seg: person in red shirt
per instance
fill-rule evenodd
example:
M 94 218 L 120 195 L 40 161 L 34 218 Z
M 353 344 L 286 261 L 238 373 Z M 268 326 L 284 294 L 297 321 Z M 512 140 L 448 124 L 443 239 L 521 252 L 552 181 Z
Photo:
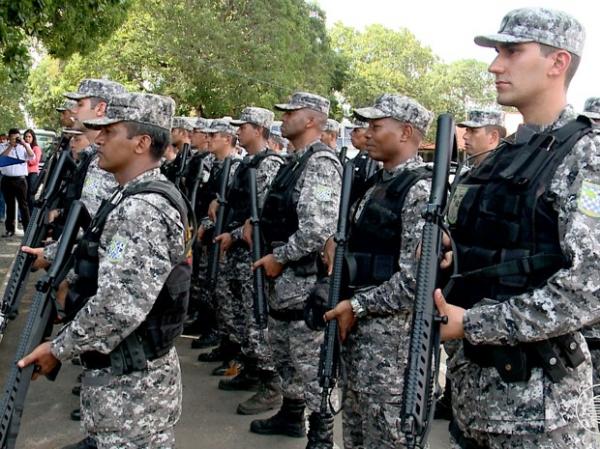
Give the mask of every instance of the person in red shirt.
M 42 151 L 37 142 L 36 134 L 31 128 L 25 131 L 23 138 L 25 142 L 29 144 L 35 156 L 35 157 L 27 161 L 27 165 L 28 173 L 27 177 L 28 195 L 28 207 L 31 214 L 33 207 L 33 201 L 35 197 L 35 193 L 34 187 L 37 187 L 39 172 L 39 166 L 42 156 Z

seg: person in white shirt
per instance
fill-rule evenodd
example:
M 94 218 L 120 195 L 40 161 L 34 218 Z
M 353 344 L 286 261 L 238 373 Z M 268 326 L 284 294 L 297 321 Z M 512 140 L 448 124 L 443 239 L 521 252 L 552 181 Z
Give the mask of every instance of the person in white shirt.
M 21 139 L 20 131 L 15 128 L 9 130 L 8 137 L 8 143 L 0 145 L 0 156 L 8 156 L 13 158 L 22 160 L 24 162 L 0 168 L 0 172 L 2 176 L 0 183 L 0 189 L 4 197 L 6 204 L 6 216 L 5 225 L 6 233 L 1 237 L 10 237 L 15 235 L 15 200 L 17 201 L 21 216 L 23 227 L 26 230 L 30 217 L 27 202 L 27 183 L 26 179 L 28 174 L 27 161 L 33 159 L 35 155 L 30 146 Z

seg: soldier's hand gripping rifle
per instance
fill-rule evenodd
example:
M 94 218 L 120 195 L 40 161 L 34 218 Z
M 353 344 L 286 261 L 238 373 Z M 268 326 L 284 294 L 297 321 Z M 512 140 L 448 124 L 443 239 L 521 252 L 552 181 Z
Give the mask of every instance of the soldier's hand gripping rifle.
M 337 227 L 334 239 L 336 245 L 332 273 L 329 280 L 329 289 L 326 310 L 331 310 L 340 302 L 343 276 L 344 260 L 347 247 L 348 222 L 352 184 L 354 176 L 354 165 L 352 161 L 344 163 L 341 196 Z M 321 347 L 319 362 L 319 383 L 322 389 L 320 413 L 327 413 L 329 407 L 335 413 L 329 402 L 331 391 L 335 386 L 338 372 L 339 352 L 338 321 L 334 319 L 326 322 L 324 333 L 324 340 Z
M 181 190 L 182 187 L 181 182 L 185 172 L 186 167 L 190 157 L 190 143 L 185 143 L 181 152 L 174 178 L 174 183 L 177 188 Z
M 440 364 L 440 324 L 447 322 L 447 317 L 441 317 L 434 304 L 433 293 L 438 286 L 439 266 L 442 255 L 443 213 L 447 199 L 448 177 L 454 139 L 454 122 L 450 114 L 443 114 L 438 117 L 433 178 L 429 201 L 423 213 L 426 222 L 422 232 L 421 255 L 418 263 L 413 318 L 410 339 L 408 362 L 404 377 L 403 402 L 401 420 L 401 427 L 406 439 L 406 446 L 410 449 L 425 447 L 434 410 L 434 391 Z
M 259 213 L 256 174 L 256 168 L 250 168 L 249 171 L 250 210 L 251 211 L 250 220 L 252 227 L 252 261 L 255 262 L 262 258 L 262 235 L 260 229 L 260 220 Z M 254 298 L 254 316 L 258 327 L 261 331 L 267 328 L 268 320 L 268 308 L 265 289 L 265 274 L 264 267 L 260 266 L 254 270 L 253 276 Z
M 40 247 L 47 235 L 51 225 L 48 221 L 48 212 L 56 208 L 70 177 L 75 168 L 76 164 L 69 151 L 63 151 L 60 155 L 48 178 L 40 198 L 36 200 L 29 224 L 26 230 L 21 244 L 30 247 Z M 24 292 L 24 286 L 30 273 L 35 256 L 19 251 L 15 259 L 4 294 L 0 308 L 0 340 L 4 333 L 9 317 L 13 319 L 18 310 L 19 303 Z
M 217 213 L 217 218 L 215 223 L 213 236 L 216 237 L 223 233 L 225 222 L 227 204 L 226 197 L 230 171 L 232 162 L 230 156 L 224 160 L 220 178 L 219 193 L 218 191 L 217 199 L 219 206 Z M 211 246 L 209 254 L 208 269 L 208 289 L 213 290 L 216 286 L 219 267 L 220 253 L 220 241 L 214 241 Z
M 90 222 L 90 217 L 82 202 L 76 200 L 70 209 L 62 236 L 58 246 L 55 259 L 45 276 L 38 281 L 26 325 L 22 332 L 12 366 L 6 382 L 0 407 L 0 449 L 14 449 L 27 393 L 35 366 L 31 365 L 22 369 L 17 366 L 17 362 L 28 354 L 34 349 L 50 334 L 56 311 L 53 296 L 66 275 L 72 264 L 72 250 L 80 228 L 86 228 Z M 46 377 L 53 381 L 58 372 L 60 365 Z

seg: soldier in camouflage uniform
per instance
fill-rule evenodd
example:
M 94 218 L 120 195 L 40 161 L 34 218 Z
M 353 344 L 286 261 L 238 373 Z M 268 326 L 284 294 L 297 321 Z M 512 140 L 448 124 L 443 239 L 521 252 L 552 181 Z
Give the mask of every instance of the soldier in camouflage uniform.
M 171 147 L 175 154 L 175 155 L 172 159 L 166 158 L 161 166 L 161 173 L 173 182 L 176 180 L 182 161 L 183 154 L 182 151 L 185 145 L 191 146 L 191 141 L 193 126 L 192 118 L 178 116 L 173 118 L 173 127 L 171 131 Z M 185 189 L 185 185 L 179 185 L 180 188 Z
M 584 106 L 583 114 L 593 120 L 596 124 L 600 123 L 600 97 L 591 97 L 586 100 Z
M 202 191 L 202 203 L 209 206 L 198 215 L 200 225 L 198 233 L 199 238 L 209 249 L 212 244 L 214 228 L 218 204 L 216 200 L 222 174 L 223 163 L 226 158 L 231 158 L 232 162 L 229 174 L 228 187 L 233 182 L 235 172 L 241 160 L 236 151 L 237 137 L 237 127 L 233 126 L 229 119 L 216 119 L 203 131 L 209 134 L 208 148 L 214 157 L 207 188 Z M 222 365 L 213 370 L 214 375 L 223 375 L 229 367 L 230 363 L 239 353 L 240 349 L 241 337 L 231 341 L 230 336 L 239 334 L 238 330 L 243 326 L 236 317 L 234 308 L 231 288 L 224 278 L 223 263 L 222 259 L 216 286 L 213 293 L 213 301 L 216 311 L 218 333 L 221 339 L 221 345 L 210 353 L 199 355 L 198 360 L 207 362 L 222 361 Z
M 59 119 L 60 123 L 63 128 L 69 128 L 73 126 L 75 122 L 74 113 L 73 111 L 78 103 L 73 100 L 68 100 L 68 99 L 64 101 L 62 105 L 56 108 L 56 111 L 60 113 Z
M 280 405 L 281 400 L 278 377 L 273 364 L 271 351 L 264 334 L 258 329 L 254 315 L 254 300 L 253 277 L 251 268 L 252 260 L 248 243 L 243 240 L 243 225 L 250 216 L 249 177 L 250 167 L 255 169 L 259 209 L 271 184 L 283 162 L 283 158 L 267 147 L 267 139 L 274 116 L 273 112 L 262 108 L 248 107 L 243 110 L 239 120 L 233 120 L 232 124 L 239 126 L 238 133 L 240 144 L 249 152 L 237 169 L 232 185 L 227 195 L 228 206 L 226 232 L 215 238 L 221 242 L 221 250 L 227 254 L 221 277 L 228 285 L 232 295 L 236 326 L 243 326 L 235 331 L 240 335 L 230 335 L 230 339 L 234 341 L 240 339 L 243 361 L 243 370 L 239 375 L 219 382 L 219 388 L 227 390 L 245 390 L 259 387 L 259 391 L 252 397 L 238 406 L 238 414 L 257 414 L 274 408 Z
M 451 426 L 452 448 L 599 448 L 592 398 L 590 355 L 580 330 L 600 319 L 600 283 L 596 274 L 600 256 L 600 134 L 585 117 L 575 120 L 576 115 L 566 99 L 567 87 L 575 71 L 583 49 L 584 30 L 577 20 L 563 12 L 539 8 L 513 10 L 506 15 L 497 35 L 475 37 L 477 45 L 496 48 L 498 54 L 488 69 L 496 78 L 498 104 L 517 107 L 524 117 L 524 125 L 463 179 L 450 200 L 447 218 L 456 249 L 456 270 L 447 303 L 439 289 L 435 294 L 437 307 L 450 321 L 442 327 L 442 339 L 462 339 L 459 349 L 450 355 L 448 366 L 452 384 L 454 422 Z
M 371 158 L 367 150 L 367 140 L 366 135 L 368 127 L 368 122 L 354 118 L 355 119 L 352 125 L 352 130 L 350 135 L 352 144 L 359 152 L 353 159 L 354 168 L 355 174 L 351 196 L 351 203 L 354 203 L 358 198 L 358 192 L 364 192 L 367 180 L 379 169 L 379 163 Z
M 399 431 L 404 373 L 408 356 L 412 310 L 416 280 L 416 262 L 414 257 L 424 220 L 420 215 L 429 197 L 431 172 L 418 154 L 419 146 L 431 122 L 432 114 L 413 99 L 398 95 L 385 94 L 378 98 L 373 106 L 356 110 L 355 115 L 361 120 L 368 120 L 370 124 L 366 134 L 369 153 L 372 158 L 383 163 L 383 169 L 375 175 L 373 183 L 351 208 L 349 220 L 349 236 L 346 260 L 352 259 L 357 271 L 349 277 L 349 287 L 354 296 L 349 300 L 343 300 L 332 310 L 326 313 L 326 319 L 337 319 L 342 340 L 346 340 L 342 350 L 342 361 L 346 375 L 343 388 L 343 417 L 344 445 L 345 449 L 366 448 L 401 448 L 404 440 Z M 331 237 L 325 248 L 325 260 L 331 272 L 335 243 Z
M 82 417 L 85 428 L 94 438 L 101 449 L 120 449 L 137 448 L 174 449 L 174 427 L 181 413 L 181 373 L 173 339 L 143 341 L 144 366 L 125 364 L 120 371 L 107 354 L 118 353 L 124 345 L 131 345 L 130 335 L 137 335 L 139 329 L 146 329 L 140 335 L 150 335 L 155 324 L 159 321 L 160 335 L 181 328 L 187 293 L 171 296 L 169 284 L 172 272 L 185 265 L 185 210 L 181 196 L 159 172 L 160 159 L 168 142 L 174 103 L 170 98 L 146 94 L 124 94 L 112 98 L 107 117 L 83 121 L 86 126 L 102 129 L 97 139 L 100 167 L 114 174 L 119 183 L 119 189 L 99 211 L 97 216 L 106 218 L 99 237 L 97 290 L 91 297 L 83 298 L 69 311 L 69 300 L 65 310 L 74 317 L 52 341 L 44 343 L 18 363 L 21 367 L 31 364 L 37 365 L 36 376 L 50 372 L 59 362 L 80 355 L 85 368 L 81 395 Z M 142 190 L 138 193 L 127 193 L 153 180 L 171 188 L 171 196 Z M 79 291 L 78 279 L 72 283 L 72 291 Z
M 324 333 L 310 330 L 303 320 L 303 309 L 309 290 L 315 282 L 318 253 L 326 238 L 334 232 L 336 226 L 341 182 L 339 162 L 334 152 L 320 141 L 321 132 L 326 123 L 329 106 L 329 100 L 314 94 L 298 92 L 293 95 L 289 103 L 276 105 L 276 108 L 283 111 L 282 135 L 291 141 L 295 149 L 288 163 L 281 168 L 264 202 L 261 219 L 261 230 L 264 234 L 267 255 L 255 263 L 255 267 L 262 266 L 271 281 L 269 299 L 269 337 L 276 366 L 282 381 L 283 404 L 277 414 L 269 419 L 257 420 L 251 423 L 251 432 L 266 434 L 281 434 L 300 437 L 305 433 L 304 412 L 305 403 L 311 412 L 308 448 L 332 448 L 332 415 L 320 415 L 320 390 L 317 373 L 320 348 Z
M 489 109 L 474 109 L 469 111 L 467 120 L 457 124 L 458 127 L 465 128 L 464 140 L 465 144 L 465 152 L 467 153 L 470 164 L 476 166 L 498 146 L 501 139 L 506 138 L 506 129 L 504 126 L 504 114 L 502 111 Z
M 328 119 L 326 125 L 323 130 L 321 134 L 321 141 L 330 148 L 335 151 L 337 151 L 337 141 L 340 131 L 340 125 L 337 121 L 332 119 Z

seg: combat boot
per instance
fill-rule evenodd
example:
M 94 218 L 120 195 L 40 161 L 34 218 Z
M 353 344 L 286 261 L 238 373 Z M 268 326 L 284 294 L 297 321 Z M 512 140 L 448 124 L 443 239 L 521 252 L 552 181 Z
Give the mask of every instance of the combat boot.
M 309 417 L 309 422 L 308 441 L 306 449 L 333 449 L 333 435 L 334 417 L 329 413 L 322 414 L 322 413 L 313 412 Z
M 275 415 L 267 419 L 257 420 L 252 421 L 250 427 L 250 431 L 254 433 L 266 435 L 283 435 L 300 438 L 304 437 L 306 434 L 304 415 L 304 401 L 291 399 L 287 398 L 283 398 L 283 402 L 281 408 Z
M 278 375 L 272 371 L 267 371 L 261 370 L 259 374 L 260 383 L 258 392 L 247 400 L 239 404 L 237 409 L 237 413 L 243 415 L 252 415 L 257 414 L 280 407 L 282 401 L 280 383 Z
M 218 388 L 222 390 L 231 391 L 257 391 L 260 383 L 256 366 L 256 361 L 243 357 L 242 362 L 243 366 L 237 376 L 225 379 L 219 381 Z
M 95 440 L 94 439 L 90 437 L 86 437 L 86 438 L 76 443 L 65 446 L 61 449 L 97 449 L 97 445 Z
M 219 342 L 219 338 L 217 332 L 210 331 L 205 334 L 191 341 L 191 345 L 192 349 L 200 349 L 212 347 L 216 346 Z

